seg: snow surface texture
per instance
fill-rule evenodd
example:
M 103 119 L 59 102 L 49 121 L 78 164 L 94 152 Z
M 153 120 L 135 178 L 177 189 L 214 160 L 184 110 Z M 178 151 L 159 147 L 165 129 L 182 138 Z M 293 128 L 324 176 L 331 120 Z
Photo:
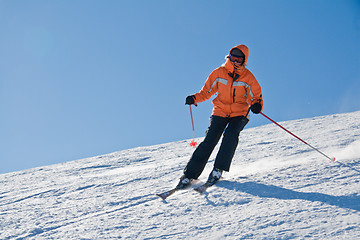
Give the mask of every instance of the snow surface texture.
M 189 140 L 127 150 L 96 157 L 0 175 L 0 239 L 328 239 L 360 239 L 360 112 L 355 112 L 291 121 L 280 123 L 285 127 L 312 145 L 329 155 L 337 157 L 337 162 L 332 162 L 273 124 L 244 130 L 241 134 L 240 141 L 230 172 L 223 174 L 224 178 L 202 195 L 190 189 L 176 192 L 164 202 L 154 194 L 170 189 L 176 185 L 184 167 L 193 151 Z M 205 181 L 212 167 L 216 149 L 195 187 Z

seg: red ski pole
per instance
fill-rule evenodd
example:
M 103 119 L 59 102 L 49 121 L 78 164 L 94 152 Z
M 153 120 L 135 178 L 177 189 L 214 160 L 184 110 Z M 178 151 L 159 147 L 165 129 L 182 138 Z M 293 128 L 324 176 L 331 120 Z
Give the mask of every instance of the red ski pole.
M 291 135 L 299 140 L 310 147 L 318 152 L 327 158 L 331 161 L 335 161 L 335 157 L 332 158 L 328 156 L 316 148 L 306 142 L 288 130 L 286 129 L 282 126 L 270 118 L 266 115 L 264 113 L 260 112 L 260 114 L 261 114 L 266 118 L 281 128 L 287 132 Z
M 194 125 L 192 111 L 191 105 L 189 105 L 190 109 L 191 120 L 192 124 L 193 135 L 193 139 L 191 143 L 190 142 L 190 146 L 194 147 L 195 148 L 197 144 L 198 143 L 194 141 L 195 132 L 194 129 Z

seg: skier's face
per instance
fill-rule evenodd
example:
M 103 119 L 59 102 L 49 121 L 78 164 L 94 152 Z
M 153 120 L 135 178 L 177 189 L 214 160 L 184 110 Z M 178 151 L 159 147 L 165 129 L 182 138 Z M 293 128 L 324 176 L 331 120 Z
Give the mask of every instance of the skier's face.
M 239 57 L 231 55 L 229 57 L 230 61 L 236 65 L 237 66 L 241 66 L 244 62 L 244 57 Z

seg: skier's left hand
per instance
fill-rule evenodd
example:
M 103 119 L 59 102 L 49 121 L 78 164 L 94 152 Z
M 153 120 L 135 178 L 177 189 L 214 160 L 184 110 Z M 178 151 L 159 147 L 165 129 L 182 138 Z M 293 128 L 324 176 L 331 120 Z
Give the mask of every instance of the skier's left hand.
M 250 106 L 252 107 L 250 107 L 251 111 L 255 114 L 259 114 L 260 113 L 262 109 L 262 105 L 261 104 L 257 102 L 258 103 L 256 103 Z

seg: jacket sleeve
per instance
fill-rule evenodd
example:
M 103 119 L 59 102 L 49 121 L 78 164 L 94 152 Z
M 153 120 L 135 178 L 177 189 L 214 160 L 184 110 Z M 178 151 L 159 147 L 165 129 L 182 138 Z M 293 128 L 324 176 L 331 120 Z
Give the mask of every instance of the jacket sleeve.
M 254 105 L 253 104 L 258 102 L 259 103 L 263 106 L 262 91 L 260 86 L 258 82 L 254 76 L 252 76 L 250 83 L 250 90 L 249 88 L 250 93 L 248 95 L 248 101 L 250 105 Z
M 213 71 L 209 76 L 206 81 L 205 84 L 202 89 L 198 93 L 194 94 L 195 98 L 195 103 L 197 103 L 205 101 L 211 98 L 218 90 L 218 86 L 216 82 L 215 83 L 216 75 L 215 71 Z

